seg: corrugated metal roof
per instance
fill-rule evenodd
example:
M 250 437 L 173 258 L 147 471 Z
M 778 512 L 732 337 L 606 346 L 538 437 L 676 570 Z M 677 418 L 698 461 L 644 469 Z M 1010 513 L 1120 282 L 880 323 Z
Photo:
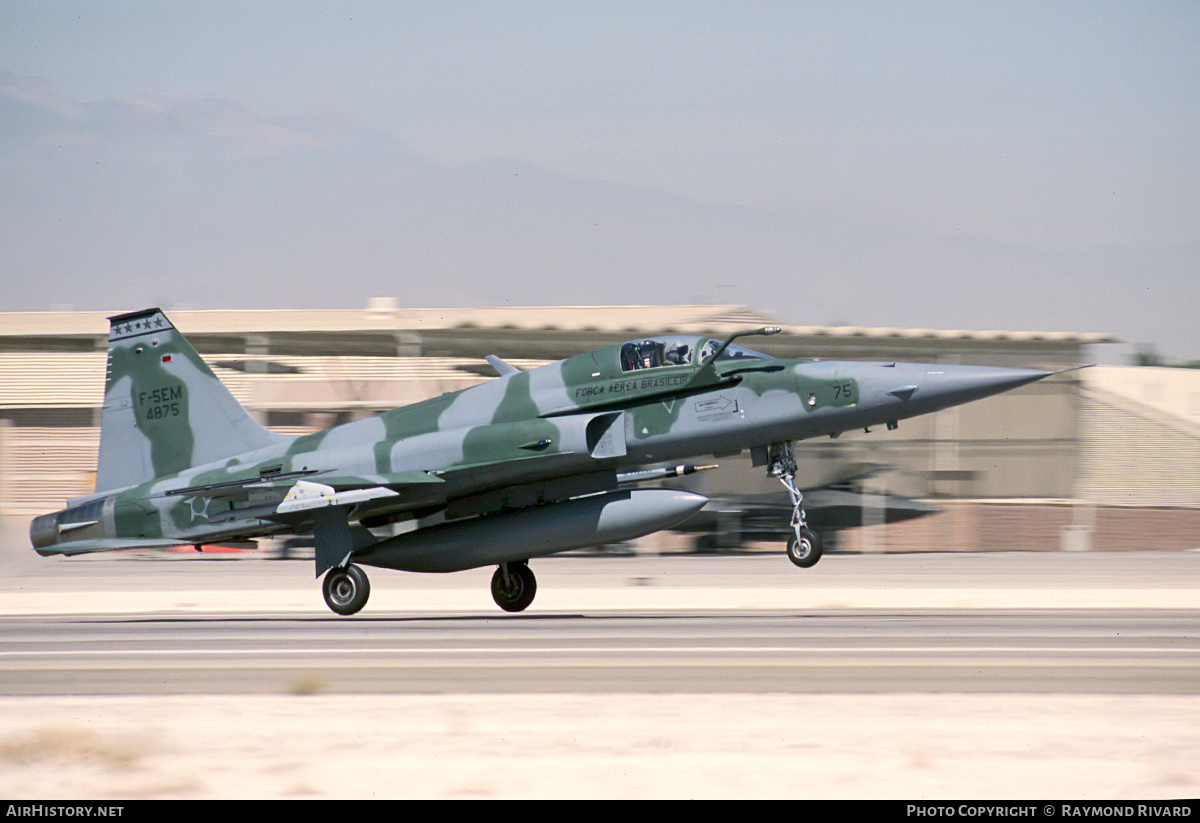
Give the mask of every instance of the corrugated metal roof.
M 189 334 L 245 334 L 278 332 L 409 331 L 467 328 L 590 330 L 619 333 L 699 332 L 729 327 L 743 328 L 761 325 L 782 325 L 785 333 L 795 336 L 843 338 L 873 338 L 950 339 L 1076 343 L 1088 344 L 1118 342 L 1111 334 L 1056 331 L 957 330 L 785 325 L 769 314 L 752 308 L 734 305 L 679 305 L 675 306 L 570 306 L 493 308 L 402 309 L 385 306 L 356 310 L 167 310 L 178 328 Z M 0 336 L 22 337 L 107 335 L 109 312 L 57 312 L 0 313 Z

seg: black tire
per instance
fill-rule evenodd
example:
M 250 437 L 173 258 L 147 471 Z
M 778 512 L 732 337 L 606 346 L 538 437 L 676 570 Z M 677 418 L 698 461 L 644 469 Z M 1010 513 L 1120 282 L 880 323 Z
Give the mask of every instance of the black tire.
M 364 607 L 368 599 L 370 591 L 369 580 L 360 567 L 352 564 L 345 567 L 332 568 L 325 577 L 322 588 L 325 601 L 331 610 L 340 615 L 353 615 Z
M 498 606 L 507 612 L 519 612 L 525 610 L 533 601 L 536 594 L 536 576 L 526 563 L 508 563 L 506 583 L 504 567 L 498 567 L 491 581 L 492 596 Z
M 822 557 L 822 543 L 818 534 L 807 528 L 801 528 L 800 533 L 800 540 L 794 535 L 789 538 L 787 546 L 787 556 L 797 567 L 806 568 L 814 566 Z

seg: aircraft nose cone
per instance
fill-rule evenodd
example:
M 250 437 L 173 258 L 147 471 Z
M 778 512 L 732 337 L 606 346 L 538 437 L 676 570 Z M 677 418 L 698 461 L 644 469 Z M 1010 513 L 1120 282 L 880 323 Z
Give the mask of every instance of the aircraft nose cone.
M 927 399 L 936 399 L 939 404 L 957 404 L 993 395 L 1031 383 L 1049 376 L 1053 372 L 1031 369 L 1016 369 L 974 366 L 941 366 L 927 368 L 919 394 Z

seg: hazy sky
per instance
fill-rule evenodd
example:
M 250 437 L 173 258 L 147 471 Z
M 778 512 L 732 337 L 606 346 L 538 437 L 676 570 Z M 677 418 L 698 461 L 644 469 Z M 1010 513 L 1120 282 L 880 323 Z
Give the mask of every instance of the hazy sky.
M 173 100 L 229 103 L 259 119 L 258 152 L 310 138 L 284 125 L 295 115 L 318 115 L 376 130 L 440 169 L 462 169 L 492 158 L 513 161 L 566 179 L 613 183 L 710 207 L 815 216 L 837 226 L 837 250 L 851 246 L 849 225 L 870 233 L 876 277 L 846 272 L 853 298 L 837 294 L 829 281 L 864 260 L 832 249 L 810 274 L 823 284 L 815 291 L 782 277 L 817 246 L 807 245 L 778 267 L 763 257 L 763 293 L 740 297 L 727 284 L 747 282 L 745 272 L 709 272 L 721 302 L 742 302 L 774 311 L 787 322 L 1052 328 L 1117 333 L 1134 342 L 1154 342 L 1175 356 L 1200 358 L 1197 309 L 1200 246 L 1200 3 L 1192 2 L 527 2 L 0 2 L 0 92 L 62 111 L 115 101 L 163 107 Z M 1004 300 L 990 315 L 978 307 L 991 287 L 1061 300 L 1061 307 L 1021 317 L 1020 301 Z M 1072 302 L 1064 292 L 1088 292 L 1085 265 L 1118 259 L 1127 281 L 1113 268 L 1094 281 L 1106 294 Z M 38 264 L 36 252 L 6 263 L 0 248 L 0 279 Z M 556 283 L 544 290 L 558 302 L 593 302 Z M 0 194 L 0 208 L 21 213 L 27 193 Z M 990 250 L 989 262 L 973 273 L 966 248 Z M 999 259 L 1027 261 L 1009 282 Z M 529 263 L 530 277 L 554 278 L 541 259 Z M 906 251 L 931 240 L 954 254 Z M 871 286 L 902 282 L 907 300 Z M 0 120 L 0 141 L 26 137 Z M 954 270 L 974 288 L 946 289 Z M 337 302 L 361 306 L 378 289 Z M 609 303 L 640 302 L 615 293 Z M 894 259 L 894 281 L 883 269 Z M 778 242 L 767 232 L 754 242 Z

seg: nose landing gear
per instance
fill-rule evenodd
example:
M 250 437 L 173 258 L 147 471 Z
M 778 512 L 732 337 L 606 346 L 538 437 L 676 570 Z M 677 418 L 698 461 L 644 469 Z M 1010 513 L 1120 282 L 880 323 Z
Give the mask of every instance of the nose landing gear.
M 791 522 L 792 535 L 788 538 L 787 549 L 788 558 L 798 567 L 808 568 L 816 564 L 822 556 L 822 543 L 818 534 L 807 527 L 803 504 L 803 496 L 795 484 L 795 474 L 797 467 L 791 442 L 771 444 L 768 448 L 768 474 L 777 478 L 788 491 L 793 507 Z

